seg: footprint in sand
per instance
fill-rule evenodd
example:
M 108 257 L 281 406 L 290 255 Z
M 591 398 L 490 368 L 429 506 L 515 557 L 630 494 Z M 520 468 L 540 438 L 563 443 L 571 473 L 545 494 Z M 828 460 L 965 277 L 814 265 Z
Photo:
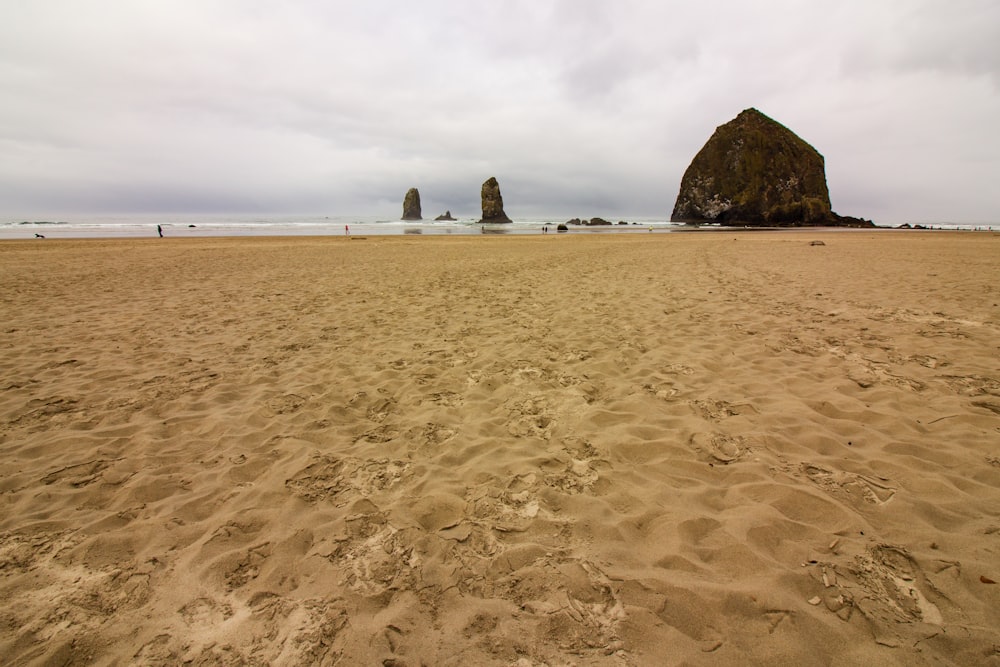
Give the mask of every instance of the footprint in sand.
M 547 400 L 542 395 L 529 398 L 510 401 L 507 406 L 508 417 L 507 428 L 509 433 L 517 437 L 535 437 L 545 439 L 549 439 L 554 419 L 549 409 Z
M 502 533 L 515 532 L 523 532 L 538 515 L 542 507 L 532 492 L 537 479 L 534 472 L 514 478 L 506 491 L 495 487 L 473 489 L 467 497 L 469 517 L 476 523 L 480 522 Z
M 949 365 L 948 361 L 942 361 L 930 355 L 917 355 L 906 358 L 906 361 L 911 361 L 930 369 L 935 369 Z
M 366 410 L 366 415 L 368 419 L 374 422 L 379 423 L 383 422 L 390 413 L 395 409 L 396 401 L 391 398 L 382 398 L 377 400 Z
M 735 436 L 719 433 L 708 433 L 700 432 L 692 435 L 690 441 L 693 448 L 707 459 L 710 464 L 719 463 L 726 465 L 736 462 L 746 457 L 750 450 L 746 438 L 742 436 Z
M 991 395 L 996 396 L 1000 396 L 1000 378 L 976 375 L 969 375 L 965 376 L 955 375 L 945 375 L 941 377 L 953 391 L 959 394 L 969 396 Z
M 505 370 L 510 384 L 518 385 L 528 383 L 536 383 L 544 378 L 547 379 L 552 373 L 546 369 L 535 366 L 528 362 L 523 360 L 519 360 L 511 367 Z
M 123 460 L 119 458 L 110 460 L 100 459 L 83 463 L 66 466 L 48 474 L 40 480 L 45 484 L 50 485 L 57 482 L 66 483 L 75 488 L 87 486 L 99 480 L 103 472 L 114 463 Z
M 972 405 L 975 407 L 984 409 L 994 413 L 995 414 L 1000 415 L 1000 403 L 996 402 L 982 401 L 972 401 Z
M 917 563 L 904 548 L 892 545 L 882 544 L 868 547 L 866 553 L 858 555 L 849 569 L 865 594 L 855 594 L 858 609 L 875 624 L 891 631 L 891 626 L 900 623 L 922 622 L 939 625 L 943 623 L 942 613 L 936 604 L 927 596 L 927 592 L 934 590 Z
M 423 496 L 415 501 L 409 508 L 409 515 L 420 527 L 429 532 L 435 532 L 452 528 L 461 523 L 465 516 L 467 503 L 464 499 L 445 492 Z
M 897 489 L 889 484 L 888 479 L 842 471 L 833 471 L 815 464 L 803 463 L 801 467 L 802 472 L 815 484 L 833 496 L 846 496 L 856 504 L 861 503 L 880 505 L 887 503 L 894 497 Z
M 433 423 L 429 423 L 422 427 L 416 427 L 410 430 L 407 434 L 411 442 L 415 442 L 422 446 L 429 447 L 435 447 L 449 440 L 455 436 L 457 431 L 454 429 L 441 424 Z
M 594 468 L 591 459 L 571 459 L 566 465 L 564 470 L 546 475 L 544 480 L 546 485 L 555 488 L 572 495 L 583 493 L 591 490 L 600 477 Z
M 448 391 L 443 391 L 430 394 L 428 398 L 429 401 L 437 405 L 445 407 L 460 407 L 464 402 L 463 398 L 459 393 Z
M 382 425 L 366 432 L 355 439 L 355 444 L 361 443 L 378 444 L 389 442 L 397 438 L 400 434 L 399 430 L 390 425 Z
M 266 559 L 271 555 L 271 543 L 265 542 L 246 551 L 242 557 L 229 567 L 224 576 L 228 590 L 234 590 L 242 587 L 259 576 L 261 567 Z
M 310 502 L 331 501 L 337 497 L 346 487 L 343 476 L 345 466 L 344 461 L 330 456 L 323 455 L 318 457 L 312 462 L 285 482 L 285 486 L 297 495 Z
M 233 608 L 227 603 L 218 603 L 208 598 L 200 597 L 186 604 L 177 611 L 187 624 L 199 626 L 218 625 L 233 616 Z
M 612 583 L 600 569 L 586 560 L 575 559 L 554 563 L 546 556 L 518 571 L 518 579 L 524 572 L 523 581 L 530 582 L 532 570 L 543 576 L 541 580 L 514 593 L 526 597 L 521 607 L 539 619 L 541 633 L 549 643 L 573 650 L 586 651 L 598 650 L 605 655 L 623 651 L 624 647 L 619 635 L 619 627 L 626 618 L 625 608 Z
M 29 411 L 6 423 L 10 426 L 22 427 L 45 423 L 62 422 L 64 417 L 83 410 L 78 406 L 79 400 L 59 397 L 52 397 L 47 399 L 35 399 L 26 404 Z
M 267 407 L 275 414 L 290 414 L 299 410 L 305 404 L 306 399 L 295 394 L 289 394 L 281 396 L 275 397 L 267 401 Z
M 366 495 L 376 491 L 386 490 L 398 484 L 409 470 L 410 464 L 404 461 L 381 458 L 360 461 L 352 458 L 340 459 L 325 455 L 317 455 L 312 462 L 285 482 L 286 488 L 309 502 L 333 502 L 339 500 L 346 492 L 351 491 Z
M 887 385 L 919 392 L 926 388 L 926 384 L 922 381 L 892 372 L 893 368 L 889 363 L 874 361 L 860 354 L 852 352 L 836 354 L 847 362 L 846 377 L 862 388 L 869 388 L 879 383 Z M 937 367 L 937 361 L 932 357 L 926 357 L 921 365 L 933 368 Z M 905 362 L 907 359 L 892 359 L 898 362 Z
M 868 545 L 864 553 L 857 554 L 848 563 L 815 563 L 814 578 L 819 578 L 823 586 L 822 593 L 809 600 L 810 605 L 822 605 L 846 622 L 856 609 L 870 622 L 877 644 L 898 647 L 907 641 L 905 629 L 915 623 L 942 625 L 945 620 L 936 600 L 941 594 L 906 549 L 890 544 Z M 957 563 L 947 562 L 946 567 L 954 567 Z
M 171 635 L 164 633 L 158 635 L 143 645 L 132 657 L 132 664 L 161 665 L 176 664 L 180 662 L 179 648 L 175 647 L 175 643 Z
M 401 531 L 389 524 L 388 516 L 368 500 L 362 499 L 351 506 L 352 513 L 346 521 L 347 537 L 341 540 L 336 551 L 329 559 L 344 577 L 344 584 L 356 592 L 369 596 L 377 596 L 392 588 L 404 589 L 415 585 L 414 568 L 419 565 L 420 559 L 414 548 L 415 538 L 405 530 Z
M 723 400 L 711 399 L 695 399 L 690 403 L 705 420 L 718 422 L 730 417 L 739 415 L 754 409 L 748 404 L 737 405 Z
M 410 468 L 410 464 L 404 461 L 382 458 L 373 459 L 363 463 L 359 463 L 353 472 L 349 474 L 354 486 L 359 490 L 362 495 L 368 495 L 377 490 L 382 491 L 396 486 L 406 475 Z
M 678 394 L 679 389 L 671 384 L 666 384 L 662 383 L 654 384 L 647 383 L 642 385 L 643 390 L 661 400 L 668 401 Z
M 83 538 L 75 531 L 68 530 L 61 532 L 43 532 L 30 535 L 10 532 L 0 533 L 0 573 L 5 575 L 15 572 L 25 572 L 38 567 L 63 550 L 74 547 L 82 542 Z

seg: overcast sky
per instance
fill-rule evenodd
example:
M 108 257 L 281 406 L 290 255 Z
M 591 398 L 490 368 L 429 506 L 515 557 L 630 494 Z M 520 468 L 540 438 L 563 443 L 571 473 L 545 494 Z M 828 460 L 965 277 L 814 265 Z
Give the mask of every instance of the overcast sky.
M 0 217 L 157 212 L 289 213 L 399 217 L 406 189 L 419 187 L 425 218 L 450 209 L 457 215 L 477 215 L 481 182 L 496 175 L 510 216 L 670 216 L 684 170 L 715 128 L 752 106 L 785 125 L 824 154 L 833 210 L 887 224 L 906 222 L 998 222 L 1000 216 L 1000 2 L 985 0 L 712 1 L 616 0 L 354 0 L 90 0 L 0 0 Z

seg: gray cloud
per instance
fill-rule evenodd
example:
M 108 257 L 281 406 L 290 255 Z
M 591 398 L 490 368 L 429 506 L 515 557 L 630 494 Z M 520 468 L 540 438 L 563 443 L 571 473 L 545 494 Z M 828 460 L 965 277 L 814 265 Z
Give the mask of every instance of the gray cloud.
M 834 209 L 883 221 L 996 221 L 994 178 L 1000 171 L 1000 139 L 992 129 L 999 114 L 1000 7 L 987 0 L 847 2 L 824 6 L 798 1 L 669 3 L 577 1 L 515 2 L 264 2 L 144 3 L 110 0 L 93 3 L 43 0 L 8 5 L 0 31 L 0 190 L 1 214 L 200 211 L 397 215 L 402 195 L 412 185 L 420 188 L 425 208 L 475 214 L 481 181 L 497 175 L 512 215 L 669 215 L 683 170 L 714 129 L 751 105 L 787 125 L 825 154 Z

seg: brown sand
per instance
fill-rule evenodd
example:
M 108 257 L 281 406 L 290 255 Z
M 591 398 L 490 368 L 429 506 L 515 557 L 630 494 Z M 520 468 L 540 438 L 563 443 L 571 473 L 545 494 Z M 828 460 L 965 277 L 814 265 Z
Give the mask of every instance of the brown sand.
M 1000 664 L 1000 557 L 1000 236 L 992 233 L 814 232 L 476 237 L 61 241 L 5 242 L 0 245 L 0 649 L 4 664 L 341 664 L 345 665 Z

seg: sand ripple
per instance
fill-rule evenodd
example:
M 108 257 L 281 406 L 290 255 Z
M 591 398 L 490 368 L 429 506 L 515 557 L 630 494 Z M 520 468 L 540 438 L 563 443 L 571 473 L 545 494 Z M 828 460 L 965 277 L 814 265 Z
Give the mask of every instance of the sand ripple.
M 122 240 L 0 244 L 0 504 L 0 652 L 6 664 L 633 665 L 662 664 L 989 664 L 1000 659 L 1000 565 L 1000 413 L 998 237 L 994 235 L 792 232 L 739 234 L 343 239 Z

